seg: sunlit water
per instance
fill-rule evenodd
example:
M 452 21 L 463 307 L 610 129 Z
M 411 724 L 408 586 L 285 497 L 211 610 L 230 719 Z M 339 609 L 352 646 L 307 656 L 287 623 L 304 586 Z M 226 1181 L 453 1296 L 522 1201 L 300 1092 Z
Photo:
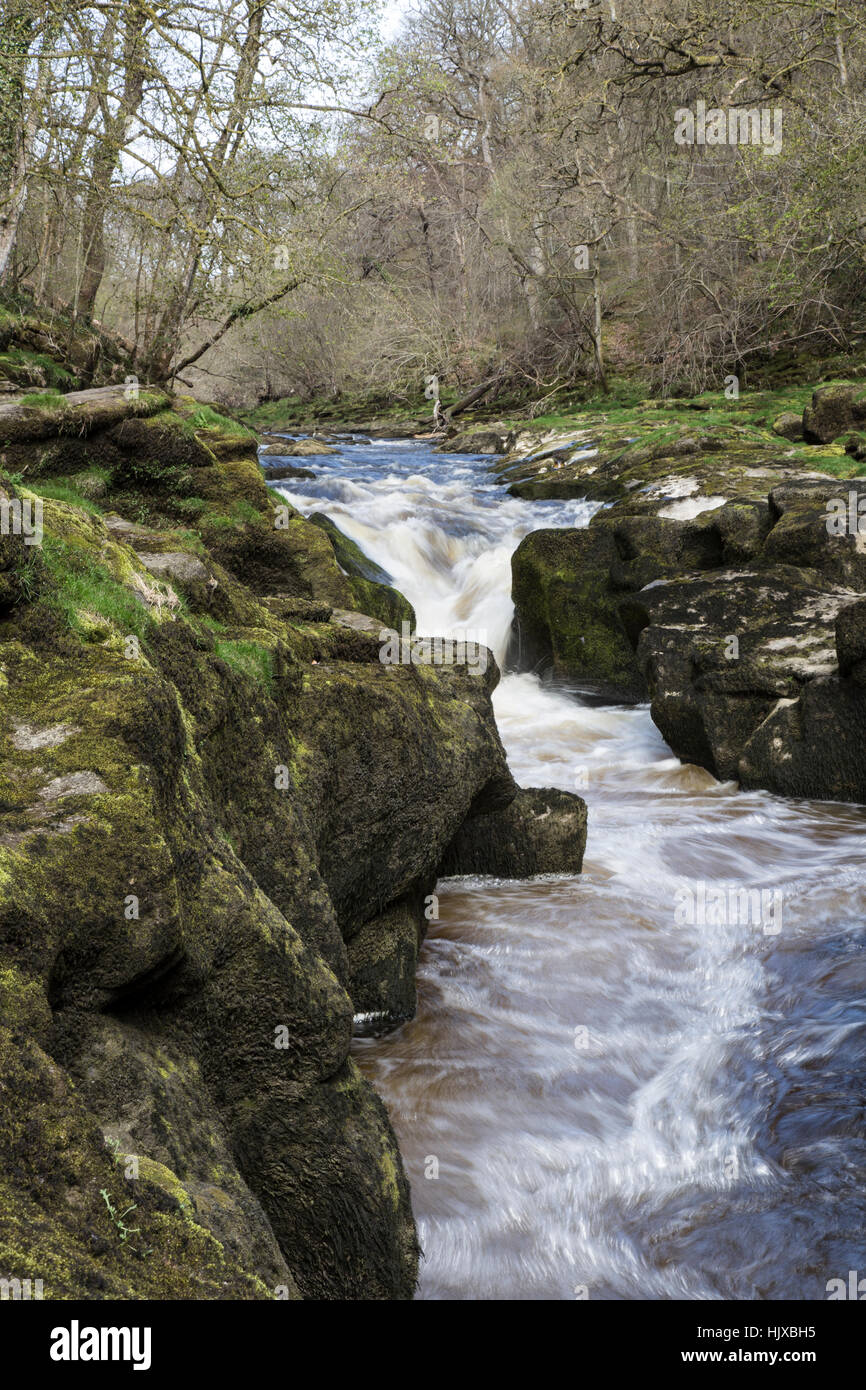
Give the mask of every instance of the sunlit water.
M 479 1299 L 825 1298 L 827 1280 L 866 1273 L 866 872 L 862 853 L 866 811 L 741 792 L 674 758 L 643 708 L 603 707 L 523 674 L 504 676 L 493 701 L 513 772 L 521 783 L 581 790 L 589 805 L 589 836 L 583 874 L 514 882 L 477 878 L 440 883 L 440 912 L 421 954 L 418 1018 L 387 1037 L 356 1041 L 356 1058 L 388 1104 L 409 1173 L 422 1246 L 420 1297 Z M 509 556 L 524 534 L 541 526 L 585 525 L 596 508 L 587 502 L 527 503 L 506 497 L 482 460 L 440 456 L 423 443 L 349 445 L 336 457 L 311 460 L 317 480 L 284 485 L 286 494 L 302 511 L 324 510 L 382 566 L 416 607 L 421 633 L 482 632 L 501 658 L 511 621 Z M 697 884 L 759 888 L 781 908 L 754 921 L 734 909 L 684 915 L 682 889 L 698 894 Z

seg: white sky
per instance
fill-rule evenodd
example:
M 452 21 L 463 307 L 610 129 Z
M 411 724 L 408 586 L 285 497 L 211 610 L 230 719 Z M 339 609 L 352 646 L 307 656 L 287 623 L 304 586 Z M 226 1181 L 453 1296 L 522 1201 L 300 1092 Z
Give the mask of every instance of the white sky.
M 394 37 L 400 25 L 402 19 L 408 12 L 410 8 L 410 0 L 386 0 L 382 13 L 381 24 L 381 32 L 384 39 L 389 40 Z

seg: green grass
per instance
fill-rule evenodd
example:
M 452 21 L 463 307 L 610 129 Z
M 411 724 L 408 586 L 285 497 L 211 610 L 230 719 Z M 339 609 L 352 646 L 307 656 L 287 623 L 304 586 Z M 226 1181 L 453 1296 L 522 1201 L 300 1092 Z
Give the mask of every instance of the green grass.
M 186 517 L 194 518 L 206 512 L 209 504 L 204 499 L 197 497 L 178 498 L 174 503 L 174 508 Z
M 557 408 L 531 418 L 506 418 L 504 422 L 508 427 L 565 430 L 577 429 L 599 424 L 641 427 L 649 420 L 656 431 L 666 426 L 685 425 L 694 432 L 733 425 L 757 438 L 778 440 L 772 433 L 772 422 L 783 412 L 789 411 L 802 415 L 816 388 L 851 383 L 851 378 L 841 375 L 770 389 L 743 389 L 738 399 L 726 397 L 723 390 L 709 391 L 687 398 L 670 398 L 670 404 L 663 398 L 652 398 L 648 383 L 633 379 L 614 380 L 607 395 L 596 392 L 583 398 L 568 400 L 565 396 Z M 704 408 L 692 409 L 691 404 Z
M 243 522 L 260 522 L 262 519 L 262 513 L 257 510 L 252 504 L 245 499 L 241 498 L 234 502 L 232 508 L 232 513 L 236 520 Z
M 43 498 L 59 501 L 73 505 L 92 514 L 102 515 L 102 508 L 95 502 L 85 497 L 70 483 L 66 480 L 36 479 L 29 483 L 29 490 Z
M 59 538 L 47 535 L 43 538 L 42 555 L 51 588 L 45 600 L 62 614 L 68 628 L 83 638 L 89 635 L 88 624 L 80 618 L 82 611 L 100 617 L 123 633 L 145 639 L 153 623 L 146 606 L 129 590 L 111 576 L 94 558 Z
M 798 460 L 810 469 L 841 479 L 858 478 L 866 476 L 866 463 L 859 462 L 849 455 L 844 454 L 831 456 L 824 454 L 813 454 L 809 451 L 808 448 L 798 453 Z
M 264 687 L 268 693 L 272 693 L 274 682 L 274 667 L 273 654 L 270 650 L 256 642 L 239 640 L 216 638 L 215 645 L 217 654 L 229 667 Z
M 42 410 L 55 410 L 63 406 L 64 396 L 57 390 L 47 390 L 42 392 L 34 392 L 23 395 L 15 404 L 26 407 Z
M 200 535 L 197 531 L 181 527 L 163 528 L 167 537 L 178 538 L 178 549 L 188 549 L 201 556 L 207 554 Z
M 733 450 L 761 450 L 778 457 L 778 462 L 842 479 L 866 476 L 866 465 L 843 453 L 842 440 L 823 447 L 788 441 L 773 433 L 772 424 L 784 411 L 802 415 L 817 387 L 851 384 L 844 376 L 827 376 L 824 380 L 767 389 L 744 390 L 737 399 L 728 399 L 722 391 L 709 391 L 688 399 L 653 400 L 632 387 L 630 403 L 623 403 L 628 393 L 624 387 L 604 396 L 597 394 L 580 403 L 573 412 L 559 411 L 527 421 L 505 422 L 518 427 L 567 433 L 583 430 L 596 431 L 595 443 L 598 447 L 621 433 L 631 441 L 618 448 L 616 456 L 627 468 L 631 453 L 669 443 L 680 437 L 709 434 Z M 718 456 L 724 461 L 724 447 Z
M 208 405 L 200 405 L 184 422 L 186 428 L 194 430 L 209 428 L 219 429 L 222 433 L 240 438 L 252 438 L 252 431 L 243 424 L 220 413 Z
M 207 528 L 225 529 L 248 523 L 261 523 L 264 519 L 262 514 L 250 503 L 244 499 L 240 499 L 231 503 L 229 512 L 210 515 L 206 518 Z

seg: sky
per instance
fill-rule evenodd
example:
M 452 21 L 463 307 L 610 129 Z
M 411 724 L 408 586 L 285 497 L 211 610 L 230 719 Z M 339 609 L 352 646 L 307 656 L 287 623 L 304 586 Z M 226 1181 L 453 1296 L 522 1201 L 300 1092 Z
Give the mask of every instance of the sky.
M 389 40 L 394 37 L 400 25 L 402 19 L 410 8 L 409 0 L 386 0 L 383 9 L 381 23 L 381 31 L 384 39 Z

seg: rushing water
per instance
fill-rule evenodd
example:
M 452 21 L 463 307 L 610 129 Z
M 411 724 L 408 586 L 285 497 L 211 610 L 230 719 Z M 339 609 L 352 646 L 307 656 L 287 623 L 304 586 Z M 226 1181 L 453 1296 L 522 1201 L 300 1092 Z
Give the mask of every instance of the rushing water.
M 440 884 L 440 912 L 421 953 L 418 1018 L 385 1038 L 357 1040 L 356 1057 L 387 1103 L 405 1157 L 423 1249 L 420 1297 L 478 1299 L 826 1298 L 827 1280 L 866 1274 L 866 870 L 863 854 L 864 810 L 741 792 L 674 758 L 643 708 L 604 707 L 524 674 L 505 676 L 494 697 L 496 718 L 518 781 L 582 791 L 590 810 L 584 873 L 518 882 L 463 877 Z M 511 616 L 509 556 L 524 534 L 541 526 L 585 525 L 596 508 L 587 502 L 527 503 L 506 497 L 481 460 L 438 455 L 422 442 L 349 445 L 337 456 L 311 461 L 317 480 L 283 485 L 302 511 L 324 510 L 384 568 L 416 607 L 420 633 L 482 632 L 499 657 L 504 653 Z M 728 904 L 715 913 L 697 907 L 698 885 L 763 889 L 759 921 Z

